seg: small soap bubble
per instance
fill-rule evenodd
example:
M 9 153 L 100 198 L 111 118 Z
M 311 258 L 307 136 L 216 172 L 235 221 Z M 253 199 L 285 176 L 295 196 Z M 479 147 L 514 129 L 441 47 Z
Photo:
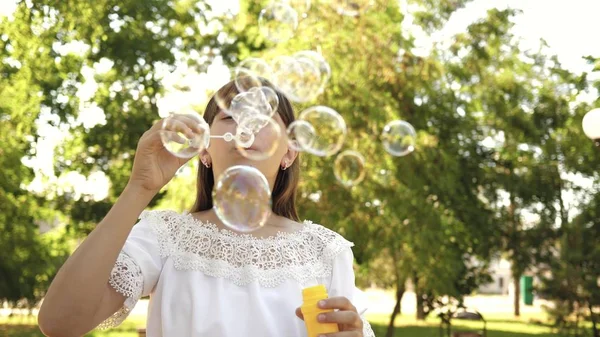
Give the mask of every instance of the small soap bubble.
M 236 139 L 236 145 L 239 147 L 245 148 L 249 148 L 254 142 L 255 138 L 254 133 L 250 130 L 246 129 L 242 127 L 237 127 L 235 141 Z
M 264 37 L 275 43 L 284 42 L 293 37 L 298 24 L 298 13 L 290 5 L 279 2 L 272 2 L 260 12 L 258 23 L 260 31 Z
M 399 120 L 391 121 L 385 126 L 381 135 L 381 140 L 386 151 L 393 156 L 404 156 L 409 154 L 414 151 L 416 142 L 416 132 L 413 126 L 407 122 Z
M 222 173 L 217 180 L 213 194 L 213 200 L 215 212 L 221 221 L 227 226 L 237 231 L 244 232 L 251 232 L 264 226 L 271 213 L 272 202 L 271 197 L 271 191 L 266 177 L 257 169 L 253 167 L 242 165 L 237 165 L 229 168 Z
M 316 136 L 307 152 L 319 156 L 329 156 L 333 155 L 339 151 L 343 145 L 347 133 L 346 124 L 343 118 L 337 111 L 325 106 L 313 106 L 301 112 L 298 119 L 306 121 L 313 126 L 316 131 Z
M 242 156 L 255 161 L 258 161 L 266 159 L 270 157 L 276 152 L 281 140 L 281 128 L 278 122 L 272 118 L 268 117 L 264 115 L 258 114 L 241 119 L 238 128 L 252 132 L 254 136 L 254 141 L 248 146 L 241 146 L 243 145 L 248 145 L 249 142 L 245 142 L 241 145 L 238 142 L 238 150 Z
M 288 143 L 291 148 L 297 151 L 306 151 L 312 147 L 315 140 L 316 134 L 316 130 L 311 124 L 306 121 L 302 120 L 297 120 L 289 124 L 287 129 Z
M 177 115 L 173 115 L 164 119 L 162 123 L 162 127 L 160 131 L 160 135 L 163 146 L 172 154 L 180 158 L 192 158 L 204 149 L 208 148 L 210 141 L 210 129 L 208 124 L 199 116 L 195 114 L 186 114 L 184 118 L 192 119 L 200 129 L 200 131 L 192 129 L 192 135 L 186 134 L 181 127 L 182 120 L 178 120 Z
M 360 183 L 365 178 L 365 161 L 363 156 L 359 153 L 355 151 L 347 150 L 338 155 L 334 163 L 334 174 L 337 180 L 345 187 L 351 187 Z

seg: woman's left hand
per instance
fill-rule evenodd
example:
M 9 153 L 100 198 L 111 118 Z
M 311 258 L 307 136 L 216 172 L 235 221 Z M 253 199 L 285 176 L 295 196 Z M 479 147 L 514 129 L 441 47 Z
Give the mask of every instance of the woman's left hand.
M 339 327 L 340 332 L 327 334 L 324 336 L 331 337 L 363 337 L 363 323 L 361 318 L 353 304 L 345 297 L 333 297 L 320 301 L 318 304 L 319 308 L 324 309 L 337 309 L 337 311 L 330 312 L 319 314 L 318 321 L 322 323 L 337 323 Z M 304 319 L 300 308 L 296 308 L 296 314 L 299 318 Z

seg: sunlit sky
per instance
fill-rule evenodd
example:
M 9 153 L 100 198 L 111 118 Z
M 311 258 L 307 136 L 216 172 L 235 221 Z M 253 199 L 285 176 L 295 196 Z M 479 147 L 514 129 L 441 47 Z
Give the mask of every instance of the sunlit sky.
M 600 21 L 596 18 L 600 10 L 600 0 L 476 0 L 454 14 L 444 30 L 432 37 L 422 35 L 410 25 L 410 19 L 402 26 L 410 29 L 424 48 L 431 44 L 431 40 L 445 39 L 454 34 L 465 30 L 468 25 L 478 19 L 485 16 L 487 10 L 495 7 L 501 9 L 508 7 L 521 9 L 524 13 L 517 17 L 514 29 L 515 34 L 523 38 L 523 46 L 534 49 L 538 46 L 540 37 L 545 39 L 550 46 L 550 52 L 557 55 L 564 66 L 575 72 L 591 71 L 591 67 L 581 58 L 587 55 L 600 56 L 600 47 L 595 34 L 600 31 Z M 89 177 L 84 177 L 77 173 L 69 173 L 59 177 L 54 176 L 52 166 L 55 146 L 65 138 L 65 132 L 47 126 L 47 121 L 56 117 L 46 112 L 41 114 L 39 124 L 40 135 L 45 139 L 37 144 L 37 158 L 26 162 L 39 172 L 37 179 L 27 188 L 41 193 L 51 185 L 55 189 L 74 192 L 79 196 L 87 194 L 97 199 L 105 198 L 107 191 L 107 180 L 100 171 Z M 182 63 L 174 73 L 163 72 L 163 80 L 168 94 L 158 102 L 161 115 L 165 115 L 171 111 L 184 111 L 204 100 L 197 92 L 205 92 L 207 82 L 218 86 L 228 80 L 230 72 L 218 63 L 208 68 L 208 73 L 196 74 L 190 71 Z M 89 128 L 104 122 L 103 111 L 93 103 L 86 102 L 81 105 L 82 112 L 78 122 Z M 92 97 L 97 87 L 92 79 L 82 85 L 78 93 L 84 102 Z M 93 73 L 105 71 L 110 68 L 112 62 L 106 61 L 83 70 L 85 77 L 91 79 Z M 15 8 L 14 0 L 0 0 L 0 15 L 11 15 Z M 63 48 L 64 52 L 85 52 L 87 46 L 76 43 Z M 236 7 L 236 3 L 229 1 L 211 1 L 220 7 L 227 6 Z M 190 86 L 190 92 L 181 92 L 173 88 L 175 84 Z M 581 184 L 588 185 L 592 182 L 573 177 Z M 400 0 L 401 4 L 407 0 Z

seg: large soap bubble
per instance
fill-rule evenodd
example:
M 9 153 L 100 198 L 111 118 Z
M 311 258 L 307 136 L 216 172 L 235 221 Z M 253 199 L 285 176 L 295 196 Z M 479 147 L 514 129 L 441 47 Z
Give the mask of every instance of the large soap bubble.
M 272 207 L 271 192 L 268 182 L 264 175 L 257 169 L 249 166 L 241 165 L 231 167 L 224 171 L 218 179 L 213 192 L 213 200 L 215 213 L 225 225 L 237 231 L 244 232 L 251 232 L 264 226 L 270 216 Z

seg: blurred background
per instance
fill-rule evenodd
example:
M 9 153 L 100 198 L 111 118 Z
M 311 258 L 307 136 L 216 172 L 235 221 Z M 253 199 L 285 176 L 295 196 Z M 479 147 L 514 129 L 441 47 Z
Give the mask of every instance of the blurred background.
M 599 1 L 380 0 L 283 0 L 299 14 L 293 38 L 275 43 L 260 32 L 257 18 L 269 1 L 137 0 L 111 1 L 0 0 L 0 279 L 0 336 L 41 336 L 34 317 L 46 290 L 61 264 L 109 210 L 127 182 L 137 141 L 155 120 L 173 113 L 202 112 L 211 94 L 231 79 L 232 68 L 248 57 L 269 59 L 307 49 L 321 53 L 331 66 L 331 78 L 324 92 L 313 101 L 295 105 L 297 112 L 311 105 L 326 105 L 341 113 L 349 129 L 343 149 L 363 154 L 365 180 L 349 188 L 336 181 L 334 157 L 303 156 L 299 199 L 300 215 L 337 231 L 355 244 L 357 284 L 369 295 L 369 318 L 378 336 L 483 336 L 600 336 L 600 150 L 583 130 L 582 121 L 586 113 L 600 106 Z M 191 160 L 152 202 L 151 207 L 186 211 L 194 204 L 196 160 Z M 381 144 L 380 133 L 391 120 L 405 120 L 417 130 L 414 151 L 403 157 L 390 156 Z M 126 322 L 116 330 L 92 332 L 90 336 L 137 336 L 137 328 L 144 326 L 147 301 L 141 301 Z

